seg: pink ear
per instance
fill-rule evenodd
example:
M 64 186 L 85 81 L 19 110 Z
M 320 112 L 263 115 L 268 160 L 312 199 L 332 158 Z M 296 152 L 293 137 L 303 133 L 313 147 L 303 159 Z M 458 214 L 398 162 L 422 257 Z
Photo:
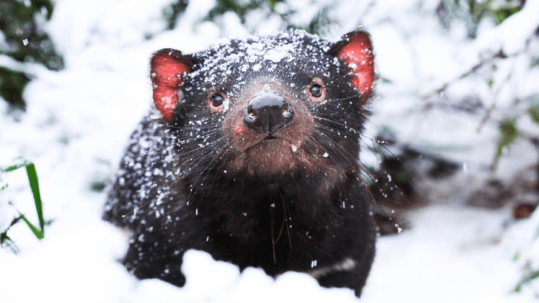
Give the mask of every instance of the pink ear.
M 176 106 L 180 100 L 178 93 L 181 85 L 183 81 L 181 77 L 183 73 L 191 71 L 192 63 L 190 59 L 182 55 L 181 52 L 173 49 L 162 49 L 154 54 L 151 60 L 151 78 L 153 86 L 153 97 L 156 108 L 161 112 L 165 121 L 171 123 L 173 119 L 173 114 Z
M 358 90 L 362 95 L 361 104 L 365 104 L 371 94 L 375 77 L 374 68 L 374 56 L 372 50 L 372 45 L 369 34 L 365 31 L 357 30 L 343 36 L 342 40 L 335 45 L 329 52 L 339 58 L 350 70 L 350 72 L 353 76 L 351 82 Z

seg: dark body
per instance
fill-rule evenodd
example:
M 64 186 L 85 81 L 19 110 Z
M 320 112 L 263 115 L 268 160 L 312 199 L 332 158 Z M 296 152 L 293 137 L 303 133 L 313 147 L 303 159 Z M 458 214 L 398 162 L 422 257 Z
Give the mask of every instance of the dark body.
M 215 259 L 231 262 L 243 269 L 250 266 L 263 268 L 267 274 L 275 276 L 287 271 L 307 272 L 317 278 L 321 286 L 350 287 L 359 296 L 367 278 L 374 255 L 375 230 L 359 167 L 359 136 L 366 118 L 363 107 L 371 91 L 358 89 L 359 85 L 372 88 L 373 69 L 359 70 L 354 63 L 372 65 L 370 42 L 365 32 L 354 32 L 336 44 L 299 31 L 291 31 L 275 36 L 232 41 L 189 56 L 170 49 L 157 52 L 152 60 L 155 110 L 143 120 L 133 135 L 106 204 L 104 218 L 131 231 L 130 247 L 123 263 L 139 278 L 159 278 L 179 286 L 185 283 L 181 268 L 183 254 L 188 248 L 209 252 Z M 368 53 L 357 62 L 357 57 L 347 55 L 349 40 L 355 41 L 352 53 L 368 48 Z

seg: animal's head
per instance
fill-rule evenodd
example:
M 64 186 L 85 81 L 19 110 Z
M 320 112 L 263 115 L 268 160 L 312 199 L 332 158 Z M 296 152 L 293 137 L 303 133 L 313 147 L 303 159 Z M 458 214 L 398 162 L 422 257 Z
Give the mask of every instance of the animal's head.
M 162 113 L 164 121 L 169 124 L 171 133 L 176 137 L 184 172 L 194 169 L 199 173 L 239 174 L 245 177 L 275 177 L 292 174 L 340 176 L 349 171 L 357 171 L 357 160 L 359 152 L 359 137 L 365 119 L 363 107 L 372 93 L 375 76 L 372 46 L 368 33 L 357 30 L 346 35 L 337 43 L 327 41 L 301 31 L 289 31 L 275 36 L 263 37 L 253 37 L 243 40 L 232 40 L 195 54 L 187 55 L 172 49 L 164 49 L 155 53 L 151 61 L 151 74 L 155 106 Z

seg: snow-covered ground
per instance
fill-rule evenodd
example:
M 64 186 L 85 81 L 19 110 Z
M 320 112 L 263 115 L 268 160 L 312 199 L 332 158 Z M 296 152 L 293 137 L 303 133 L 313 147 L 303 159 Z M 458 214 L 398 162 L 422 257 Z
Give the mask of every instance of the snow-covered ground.
M 37 241 L 25 225 L 17 224 L 8 233 L 22 251 L 17 256 L 7 249 L 0 249 L 0 302 L 299 302 L 357 302 L 351 290 L 319 288 L 315 280 L 304 274 L 287 273 L 274 280 L 257 269 L 249 269 L 240 274 L 236 266 L 212 260 L 206 253 L 193 251 L 186 254 L 183 269 L 187 277 L 187 285 L 179 289 L 159 280 L 138 280 L 132 277 L 118 261 L 126 251 L 127 239 L 120 231 L 100 219 L 106 193 L 91 191 L 91 184 L 105 181 L 113 175 L 131 131 L 151 106 L 151 92 L 148 62 L 152 52 L 167 46 L 189 53 L 204 49 L 224 37 L 242 36 L 254 30 L 264 34 L 282 30 L 283 20 L 261 18 L 260 12 L 247 17 L 245 27 L 234 13 L 228 13 L 215 22 L 201 20 L 215 3 L 211 0 L 192 1 L 175 29 L 166 32 L 161 10 L 172 0 L 145 1 L 141 0 L 58 0 L 53 18 L 46 28 L 66 61 L 66 68 L 58 73 L 33 64 L 20 64 L 0 55 L 0 65 L 26 71 L 35 77 L 25 90 L 28 111 L 17 120 L 6 114 L 7 104 L 0 101 L 0 165 L 7 165 L 11 159 L 21 156 L 34 162 L 38 172 L 46 220 L 54 220 L 46 227 L 44 240 Z M 488 123 L 477 132 L 482 117 L 453 111 L 451 102 L 471 95 L 494 102 L 493 121 L 522 110 L 512 100 L 539 94 L 539 69 L 528 69 L 529 52 L 539 53 L 538 42 L 528 40 L 539 23 L 539 1 L 528 0 L 524 10 L 497 27 L 487 21 L 480 23 L 477 40 L 464 39 L 465 28 L 457 24 L 447 32 L 443 31 L 432 13 L 439 1 L 394 0 L 367 2 L 340 0 L 330 12 L 341 25 L 332 27 L 328 39 L 336 40 L 361 22 L 372 33 L 379 75 L 391 81 L 379 81 L 378 96 L 372 103 L 373 116 L 368 128 L 367 138 L 383 126 L 391 128 L 403 142 L 430 148 L 463 165 L 464 171 L 454 182 L 454 191 L 476 185 L 492 175 L 508 179 L 537 161 L 537 148 L 520 139 L 503 157 L 495 174 L 487 169 L 494 155 L 498 133 L 496 123 Z M 489 210 L 467 207 L 460 201 L 437 201 L 433 205 L 410 213 L 411 228 L 398 235 L 378 238 L 375 262 L 361 301 L 372 302 L 535 302 L 539 293 L 538 281 L 516 294 L 511 292 L 522 276 L 522 269 L 528 259 L 539 254 L 539 241 L 533 240 L 539 223 L 539 214 L 517 223 L 512 221 L 509 209 Z M 26 175 L 20 170 L 2 176 L 1 184 L 9 183 L 9 188 L 0 193 L 0 230 L 4 230 L 16 211 L 6 203 L 10 201 L 33 222 L 37 222 Z M 480 75 L 457 80 L 472 67 L 501 50 L 511 58 L 498 62 L 491 89 L 482 78 L 489 71 L 479 70 Z M 298 9 L 297 20 L 311 20 L 313 5 L 326 5 L 334 2 L 302 0 L 279 5 L 278 10 Z M 524 116 L 518 122 L 519 128 L 528 133 L 539 134 L 539 127 Z M 367 150 L 361 155 L 368 165 L 376 166 L 376 158 Z M 451 83 L 444 94 L 431 93 L 446 82 Z M 513 261 L 518 251 L 520 259 Z

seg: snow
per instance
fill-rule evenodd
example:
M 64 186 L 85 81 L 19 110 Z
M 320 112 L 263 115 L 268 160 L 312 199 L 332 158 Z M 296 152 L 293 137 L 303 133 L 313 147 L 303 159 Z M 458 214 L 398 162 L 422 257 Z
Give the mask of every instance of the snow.
M 507 294 L 508 290 L 504 289 L 504 285 L 516 278 L 516 272 L 510 272 L 510 261 L 493 263 L 491 259 L 497 259 L 503 256 L 500 250 L 494 249 L 497 238 L 501 234 L 500 223 L 505 218 L 500 214 L 490 212 L 442 207 L 433 207 L 414 214 L 416 225 L 413 232 L 405 232 L 391 239 L 385 238 L 380 239 L 374 268 L 381 267 L 379 272 L 374 271 L 372 275 L 374 281 L 385 282 L 379 284 L 371 283 L 365 290 L 365 302 L 386 302 L 394 298 L 412 298 L 420 302 L 482 302 L 499 301 L 503 298 L 509 302 L 519 302 Z M 391 285 L 391 292 L 383 292 L 388 281 Z M 399 248 L 397 257 L 390 250 Z M 432 233 L 438 236 L 434 239 L 430 237 Z M 417 240 L 431 238 L 427 241 Z
M 522 50 L 539 24 L 539 1 L 527 1 L 523 9 L 519 12 L 513 15 L 506 20 L 495 29 L 480 36 L 477 41 L 478 47 L 481 51 L 493 51 L 492 46 L 494 45 L 498 46 L 505 54 L 510 55 Z
M 101 220 L 106 193 L 90 191 L 92 182 L 103 181 L 112 177 L 132 131 L 151 106 L 151 93 L 148 62 L 152 52 L 165 47 L 177 48 L 186 53 L 200 51 L 233 37 L 244 37 L 253 32 L 262 35 L 276 32 L 287 27 L 278 16 L 270 17 L 261 9 L 248 14 L 245 27 L 235 13 L 228 13 L 214 23 L 202 19 L 215 4 L 213 0 L 191 1 L 175 29 L 167 32 L 161 16 L 163 8 L 172 0 L 147 1 L 57 0 L 53 17 L 46 28 L 66 61 L 66 70 L 52 72 L 32 63 L 22 64 L 0 54 L 0 65 L 27 72 L 35 77 L 24 92 L 29 108 L 18 120 L 7 114 L 5 102 L 0 102 L 0 165 L 7 165 L 11 159 L 21 156 L 36 163 L 46 220 L 54 220 L 45 228 L 45 240 L 37 241 L 24 224 L 17 224 L 8 233 L 22 251 L 17 255 L 0 248 L 0 302 L 7 302 L 286 302 L 358 302 L 350 289 L 322 289 L 313 278 L 305 274 L 288 272 L 273 280 L 259 269 L 249 268 L 242 273 L 233 265 L 214 260 L 204 252 L 188 251 L 182 268 L 188 280 L 184 288 L 178 288 L 159 280 L 136 280 L 119 262 L 128 247 L 128 236 L 122 231 Z M 342 1 L 335 3 L 330 15 L 341 22 L 341 27 L 333 26 L 327 38 L 334 40 L 357 27 L 359 20 L 372 35 L 377 64 L 377 72 L 392 83 L 379 81 L 371 108 L 374 113 L 363 137 L 367 144 L 381 126 L 391 128 L 403 142 L 434 149 L 462 165 L 463 175 L 451 182 L 450 191 L 463 191 L 493 174 L 508 179 L 536 161 L 537 148 L 520 139 L 503 158 L 496 173 L 486 170 L 492 159 L 498 132 L 496 123 L 488 123 L 478 132 L 480 117 L 454 112 L 452 101 L 475 95 L 496 105 L 494 119 L 504 118 L 506 113 L 518 113 L 521 108 L 513 103 L 514 98 L 524 99 L 538 93 L 539 70 L 530 70 L 526 49 L 537 51 L 537 42 L 529 39 L 539 23 L 539 1 L 527 1 L 524 9 L 498 26 L 488 23 L 481 24 L 477 40 L 464 39 L 465 28 L 457 25 L 447 34 L 430 13 L 439 1 L 396 0 L 370 4 L 366 1 Z M 539 243 L 535 234 L 539 221 L 538 212 L 529 220 L 513 223 L 508 209 L 492 210 L 465 207 L 459 202 L 440 201 L 434 205 L 412 212 L 409 219 L 413 226 L 400 234 L 378 238 L 376 259 L 361 300 L 365 302 L 490 302 L 536 302 L 538 282 L 518 293 L 511 292 L 522 276 L 522 268 L 537 258 Z M 23 170 L 1 175 L 0 186 L 8 182 L 9 188 L 0 193 L 0 230 L 4 230 L 15 214 L 10 201 L 33 222 L 37 222 L 27 178 Z M 501 50 L 513 61 L 498 62 L 492 91 L 483 80 L 486 69 L 473 76 L 458 80 L 471 67 Z M 315 4 L 330 5 L 331 1 L 304 1 L 278 3 L 278 11 L 296 10 L 298 23 L 310 21 Z M 255 54 L 275 63 L 285 61 L 294 50 L 283 49 L 276 52 Z M 526 117 L 518 121 L 519 127 L 532 134 L 539 134 L 539 127 Z M 377 167 L 379 160 L 365 147 L 361 157 L 368 166 Z M 443 95 L 429 94 L 439 86 L 454 80 Z M 0 50 L 4 45 L 4 37 L 0 35 Z M 521 258 L 512 260 L 518 251 Z M 425 111 L 426 104 L 434 106 Z

